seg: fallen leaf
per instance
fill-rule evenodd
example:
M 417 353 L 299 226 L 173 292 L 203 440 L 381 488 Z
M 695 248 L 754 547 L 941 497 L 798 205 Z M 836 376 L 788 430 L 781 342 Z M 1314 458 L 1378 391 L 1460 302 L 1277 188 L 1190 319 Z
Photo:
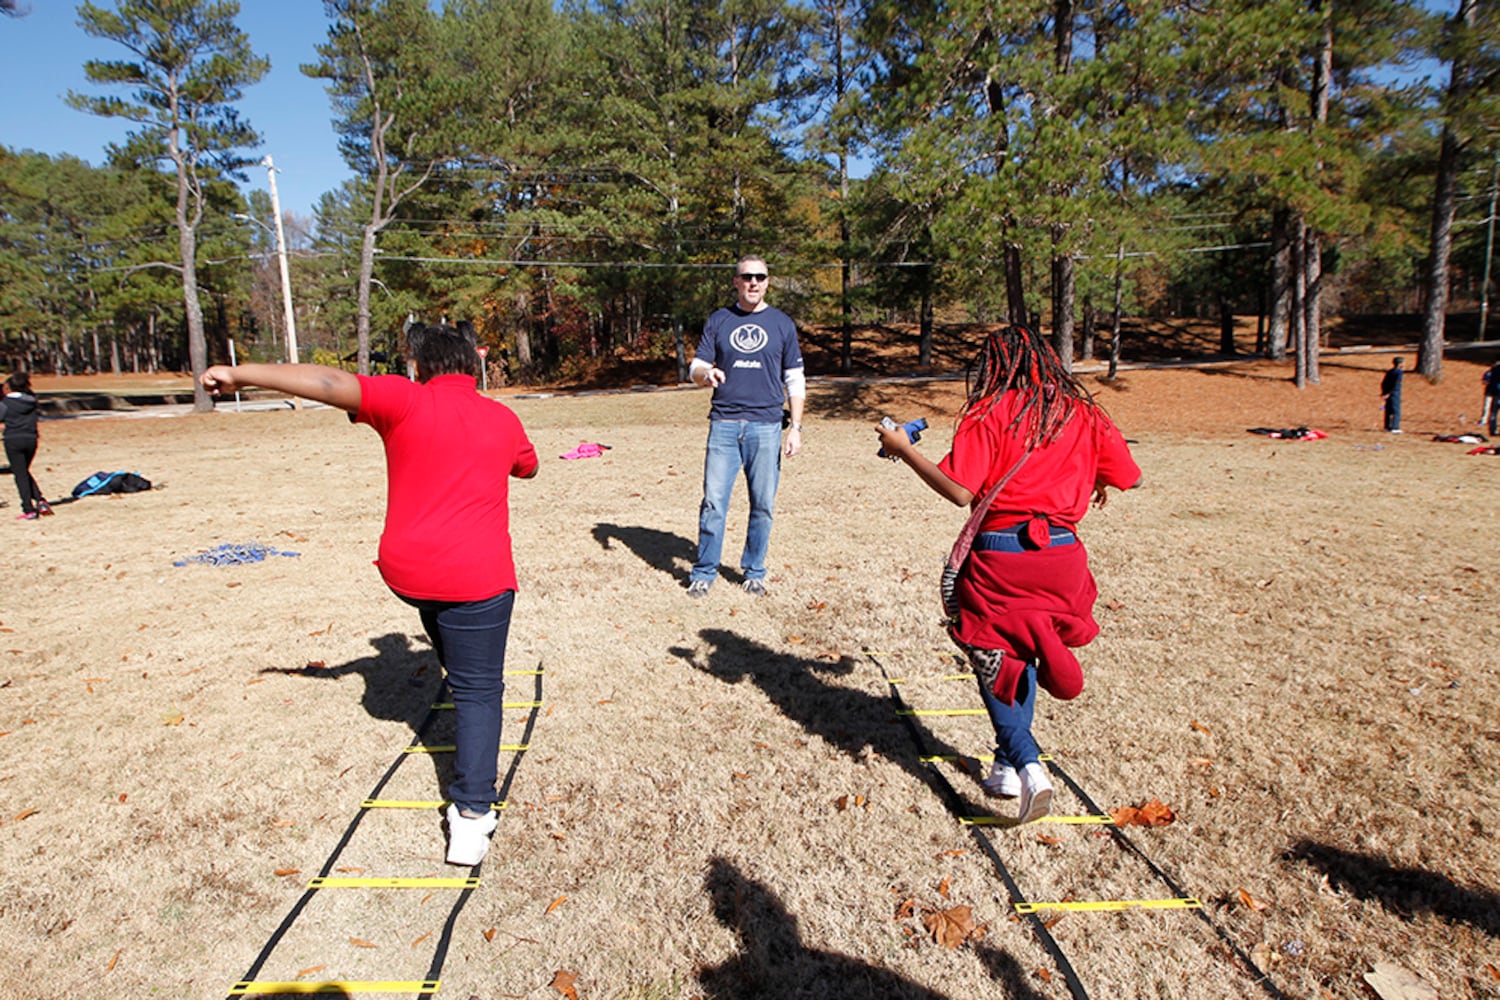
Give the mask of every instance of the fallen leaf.
M 1039 968 L 1035 971 L 1035 975 L 1047 983 L 1051 983 L 1052 977 L 1050 970 L 1043 968 Z
M 938 858 L 947 857 L 957 857 L 967 853 L 967 849 L 962 848 L 959 848 L 941 852 L 934 856 Z
M 950 880 L 945 877 L 940 883 L 937 889 L 938 893 L 945 898 L 949 898 Z
M 1500 981 L 1500 968 L 1498 968 L 1492 963 L 1486 963 L 1486 969 L 1494 980 Z
M 549 914 L 567 901 L 569 897 L 567 895 L 563 895 L 556 898 L 549 904 L 544 912 L 544 915 Z
M 127 798 L 127 793 L 120 793 L 118 797 L 118 802 L 122 804 L 126 802 Z
M 804 642 L 804 638 L 799 635 L 789 635 L 787 638 L 787 642 L 794 644 L 800 644 Z
M 895 919 L 900 920 L 908 919 L 915 913 L 916 907 L 916 903 L 915 899 L 908 898 L 898 905 L 895 914 Z
M 296 825 L 296 821 L 288 820 L 277 820 L 272 823 L 274 827 L 279 828 L 290 827 Z
M 1212 735 L 1209 729 L 1208 729 L 1196 721 L 1191 721 L 1190 727 L 1206 735 Z
M 281 868 L 274 871 L 275 876 L 279 877 L 298 874 L 300 870 L 295 868 Z
M 12 822 L 18 822 L 36 814 L 39 810 L 36 808 L 28 808 L 19 813 L 13 818 Z
M 481 932 L 487 942 L 492 942 L 497 932 L 496 927 L 491 927 Z
M 924 916 L 923 922 L 937 943 L 948 948 L 955 948 L 972 936 L 977 936 L 978 927 L 974 924 L 971 907 L 961 905 L 945 910 L 934 911 Z
M 749 779 L 748 773 L 739 771 L 732 772 L 732 777 L 737 780 L 744 781 Z
M 1035 839 L 1041 843 L 1046 845 L 1053 846 L 1061 843 L 1061 839 L 1055 836 L 1046 834 L 1038 834 Z
M 321 660 L 314 661 L 308 661 L 305 665 L 305 669 L 313 670 L 318 669 L 324 669 L 326 666 L 326 662 Z
M 430 930 L 419 937 L 412 942 L 411 947 L 415 947 L 431 936 Z
M 1268 942 L 1262 942 L 1255 945 L 1251 950 L 1251 957 L 1255 964 L 1263 971 L 1269 970 L 1275 962 L 1278 957 L 1273 947 Z
M 826 601 L 810 601 L 807 605 L 807 610 L 820 611 L 826 608 Z
M 113 955 L 106 966 L 106 971 L 112 971 L 115 967 L 123 949 L 118 949 Z
M 365 871 L 364 867 L 352 866 L 341 866 L 335 869 L 335 870 L 341 873 L 361 873 Z
M 1155 798 L 1138 807 L 1125 806 L 1111 812 L 1115 825 L 1120 827 L 1133 826 L 1156 827 L 1171 824 L 1175 819 L 1175 812 Z
M 1373 971 L 1364 974 L 1364 979 L 1382 1000 L 1438 1000 L 1439 994 L 1432 986 L 1415 974 L 1395 963 L 1376 963 Z
M 577 979 L 577 974 L 563 970 L 556 970 L 550 986 L 569 1000 L 580 1000 L 575 986 Z
M 305 968 L 297 973 L 295 978 L 299 979 L 305 976 L 322 971 L 326 968 L 326 965 L 316 965 L 314 966 Z
M 1238 891 L 1239 898 L 1242 904 L 1253 911 L 1259 912 L 1268 908 L 1269 904 L 1256 900 L 1248 894 L 1249 893 L 1241 887 Z
M 175 709 L 170 712 L 162 714 L 162 724 L 168 726 L 178 726 L 183 722 L 185 717 L 181 711 Z
M 349 942 L 356 947 L 373 949 L 378 947 L 377 945 L 366 940 L 352 937 L 349 937 Z

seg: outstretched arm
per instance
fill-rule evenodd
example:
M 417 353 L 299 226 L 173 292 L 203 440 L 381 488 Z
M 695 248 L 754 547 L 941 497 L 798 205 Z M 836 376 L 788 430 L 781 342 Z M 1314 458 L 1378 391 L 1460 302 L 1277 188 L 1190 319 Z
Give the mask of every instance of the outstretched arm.
M 910 441 L 905 430 L 900 426 L 888 428 L 877 425 L 876 429 L 881 441 L 881 446 L 888 455 L 894 455 L 910 467 L 918 477 L 940 496 L 958 506 L 967 506 L 973 502 L 973 493 L 949 477 L 934 463 L 920 452 Z
M 306 364 L 287 365 L 247 364 L 234 366 L 215 365 L 207 369 L 200 378 L 200 383 L 214 395 L 254 386 L 283 392 L 324 403 L 352 413 L 358 412 L 361 399 L 360 382 L 356 376 L 343 370 L 320 365 Z

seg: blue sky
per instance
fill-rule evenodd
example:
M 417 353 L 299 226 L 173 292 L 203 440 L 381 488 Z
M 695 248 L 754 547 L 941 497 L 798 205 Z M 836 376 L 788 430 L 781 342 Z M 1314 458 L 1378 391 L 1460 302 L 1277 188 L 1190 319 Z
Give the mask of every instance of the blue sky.
M 308 216 L 321 194 L 338 186 L 351 174 L 339 155 L 324 84 L 300 74 L 299 65 L 316 60 L 314 46 L 326 38 L 326 22 L 320 0 L 242 0 L 237 24 L 249 35 L 253 51 L 270 59 L 272 67 L 260 82 L 246 89 L 238 107 L 264 140 L 252 156 L 271 155 L 278 170 L 276 183 L 283 210 Z M 129 54 L 117 45 L 88 37 L 77 25 L 77 0 L 22 0 L 31 10 L 24 18 L 0 17 L 0 95 L 0 145 L 57 155 L 66 152 L 97 166 L 104 161 L 106 145 L 124 140 L 130 122 L 101 118 L 71 109 L 63 100 L 69 89 L 92 94 L 129 94 L 125 87 L 98 88 L 87 81 L 82 66 L 89 59 L 120 59 Z M 255 166 L 248 169 L 246 190 L 267 189 L 266 168 Z

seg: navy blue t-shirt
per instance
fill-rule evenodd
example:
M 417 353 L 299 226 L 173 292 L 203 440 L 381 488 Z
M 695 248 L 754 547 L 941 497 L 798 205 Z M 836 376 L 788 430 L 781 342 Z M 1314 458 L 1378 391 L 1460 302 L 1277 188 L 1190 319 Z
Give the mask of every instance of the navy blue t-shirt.
M 696 353 L 696 358 L 725 371 L 725 382 L 714 389 L 709 417 L 714 419 L 780 422 L 785 395 L 783 374 L 786 370 L 803 368 L 803 362 L 794 322 L 784 312 L 769 306 L 755 312 L 748 312 L 736 305 L 716 310 L 707 320 Z

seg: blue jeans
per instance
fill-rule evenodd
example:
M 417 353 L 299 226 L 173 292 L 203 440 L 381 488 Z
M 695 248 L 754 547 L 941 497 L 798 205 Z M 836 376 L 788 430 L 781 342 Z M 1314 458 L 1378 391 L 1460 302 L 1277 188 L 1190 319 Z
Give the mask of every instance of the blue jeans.
M 1401 397 L 1398 392 L 1387 397 L 1384 410 L 1384 430 L 1389 431 L 1399 429 L 1401 421 Z
M 778 486 L 781 455 L 781 428 L 779 422 L 762 422 L 738 420 L 711 420 L 705 459 L 703 500 L 700 509 L 698 554 L 690 575 L 690 582 L 712 582 L 717 576 L 724 540 L 726 520 L 733 486 L 740 469 L 744 470 L 749 494 L 750 512 L 741 568 L 747 580 L 763 579 L 773 517 L 774 501 Z
M 1028 663 L 1018 678 L 1014 705 L 1005 705 L 982 682 L 979 686 L 984 705 L 990 717 L 996 736 L 996 760 L 1019 770 L 1023 765 L 1039 762 L 1040 749 L 1031 732 L 1037 691 L 1036 666 Z
M 478 814 L 489 813 L 496 799 L 497 760 L 501 732 L 504 686 L 504 662 L 515 592 L 505 591 L 495 597 L 471 602 L 447 602 L 416 599 L 397 594 L 404 602 L 418 609 L 423 625 L 444 670 L 455 708 L 455 757 L 454 778 L 447 797 L 462 809 Z

